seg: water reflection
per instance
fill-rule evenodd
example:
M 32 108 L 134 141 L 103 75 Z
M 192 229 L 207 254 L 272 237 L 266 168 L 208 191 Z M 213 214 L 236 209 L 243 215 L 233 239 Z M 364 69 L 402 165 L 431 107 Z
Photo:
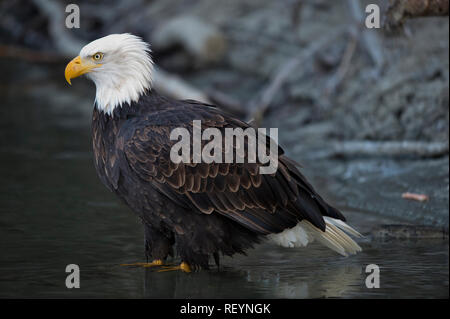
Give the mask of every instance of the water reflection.
M 154 269 L 143 269 L 145 281 L 144 296 L 150 298 L 158 297 L 177 298 L 246 298 L 250 297 L 263 298 L 338 298 L 343 297 L 372 298 L 439 297 L 448 296 L 448 254 L 445 250 L 449 246 L 439 240 L 426 243 L 412 242 L 403 242 L 398 245 L 391 242 L 363 243 L 364 253 L 356 257 L 345 258 L 337 256 L 318 246 L 314 246 L 308 250 L 286 250 L 264 244 L 251 252 L 248 257 L 228 258 L 220 273 L 214 270 L 186 275 L 181 273 L 159 273 Z M 381 289 L 368 289 L 365 285 L 366 274 L 365 267 L 373 262 L 381 267 Z M 430 244 L 435 247 L 430 250 Z

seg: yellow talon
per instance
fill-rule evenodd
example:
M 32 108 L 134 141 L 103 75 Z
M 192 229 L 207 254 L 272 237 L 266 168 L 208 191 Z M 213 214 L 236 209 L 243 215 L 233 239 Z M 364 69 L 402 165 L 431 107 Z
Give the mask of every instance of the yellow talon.
M 171 271 L 180 270 L 184 272 L 189 273 L 191 272 L 191 268 L 186 262 L 182 262 L 180 265 L 172 267 L 163 267 L 165 268 L 160 270 L 157 272 L 162 272 Z
M 146 267 L 161 266 L 163 265 L 163 261 L 161 260 L 155 260 L 150 263 L 145 262 L 141 262 L 129 264 L 121 264 L 121 266 L 133 266 Z

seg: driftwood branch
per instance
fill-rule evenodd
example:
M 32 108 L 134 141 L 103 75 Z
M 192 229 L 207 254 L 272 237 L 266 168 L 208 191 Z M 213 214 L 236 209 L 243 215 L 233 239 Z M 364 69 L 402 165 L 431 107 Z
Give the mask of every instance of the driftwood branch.
M 449 153 L 449 146 L 448 142 L 431 142 L 409 141 L 387 141 L 383 142 L 369 141 L 347 141 L 343 142 L 337 142 L 333 144 L 331 148 L 325 151 L 322 155 L 324 157 L 337 157 L 341 156 L 345 157 L 354 156 L 413 156 L 426 158 L 442 156 Z
M 358 36 L 355 31 L 356 30 L 351 30 L 349 39 L 344 53 L 340 63 L 335 73 L 328 81 L 325 90 L 325 95 L 328 96 L 333 95 L 339 86 L 343 81 L 351 64 L 352 59 L 356 50 L 358 42 Z
M 386 18 L 385 25 L 389 28 L 393 29 L 402 26 L 405 20 L 411 18 L 423 17 L 438 16 L 449 16 L 449 0 L 390 0 L 390 5 L 386 13 Z
M 276 95 L 292 73 L 301 65 L 308 62 L 309 59 L 313 57 L 316 53 L 337 38 L 346 32 L 343 28 L 330 33 L 314 42 L 299 54 L 291 58 L 279 68 L 268 84 L 257 97 L 257 98 L 250 103 L 249 110 L 250 118 L 254 118 L 256 122 L 259 122 L 273 101 Z

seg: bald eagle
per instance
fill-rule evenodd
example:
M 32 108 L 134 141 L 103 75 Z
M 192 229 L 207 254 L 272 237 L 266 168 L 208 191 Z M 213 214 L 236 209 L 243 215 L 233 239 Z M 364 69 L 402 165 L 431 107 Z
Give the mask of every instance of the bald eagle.
M 170 156 L 172 146 L 177 142 L 170 137 L 172 130 L 182 127 L 192 134 L 194 121 L 200 120 L 202 128 L 215 128 L 222 132 L 228 128 L 250 128 L 249 124 L 232 117 L 214 106 L 192 100 L 176 100 L 159 95 L 152 87 L 153 64 L 148 44 L 138 37 L 130 34 L 113 34 L 93 41 L 82 48 L 78 56 L 67 65 L 65 75 L 67 81 L 84 74 L 96 84 L 96 93 L 92 124 L 92 137 L 95 165 L 99 178 L 107 188 L 123 200 L 140 218 L 144 225 L 146 257 L 153 262 L 143 264 L 147 266 L 163 266 L 168 255 L 173 255 L 174 247 L 181 260 L 181 264 L 175 268 L 187 272 L 194 268 L 208 268 L 210 257 L 219 266 L 219 256 L 242 253 L 265 238 L 284 247 L 302 247 L 315 240 L 344 256 L 358 252 L 362 249 L 347 235 L 360 236 L 358 232 L 345 223 L 345 217 L 336 209 L 325 202 L 301 173 L 295 162 L 283 154 L 283 150 L 278 146 L 278 166 L 275 172 L 266 175 L 260 172 L 261 162 L 248 160 L 248 152 L 244 153 L 245 161 L 228 163 L 216 162 L 173 162 Z

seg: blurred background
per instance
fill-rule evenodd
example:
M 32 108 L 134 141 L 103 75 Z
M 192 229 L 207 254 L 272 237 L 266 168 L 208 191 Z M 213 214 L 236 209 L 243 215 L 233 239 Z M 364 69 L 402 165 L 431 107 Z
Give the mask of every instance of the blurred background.
M 361 1 L 265 0 L 133 0 L 75 1 L 80 10 L 80 28 L 65 28 L 66 5 L 74 1 L 26 0 L 2 0 L 0 7 L 0 297 L 128 297 L 316 298 L 320 297 L 369 298 L 448 297 L 449 147 L 449 34 L 448 1 L 398 0 Z M 100 184 L 92 162 L 90 126 L 95 90 L 93 83 L 77 78 L 69 88 L 63 76 L 65 66 L 85 44 L 105 35 L 125 32 L 139 35 L 151 44 L 156 65 L 155 90 L 177 98 L 192 98 L 215 104 L 242 119 L 254 121 L 262 127 L 278 127 L 280 143 L 288 154 L 303 165 L 303 172 L 325 198 L 344 212 L 350 224 L 366 235 L 360 243 L 364 251 L 357 256 L 345 259 L 317 246 L 295 251 L 263 245 L 249 252 L 249 257 L 224 258 L 224 272 L 204 272 L 187 276 L 175 273 L 158 274 L 148 269 L 130 269 L 119 267 L 121 263 L 144 261 L 143 229 L 135 216 Z M 65 288 L 65 265 L 76 263 L 81 267 L 81 290 Z M 364 25 L 366 4 L 379 4 L 382 28 L 369 30 Z M 381 289 L 365 288 L 365 267 L 373 262 L 381 268 Z

